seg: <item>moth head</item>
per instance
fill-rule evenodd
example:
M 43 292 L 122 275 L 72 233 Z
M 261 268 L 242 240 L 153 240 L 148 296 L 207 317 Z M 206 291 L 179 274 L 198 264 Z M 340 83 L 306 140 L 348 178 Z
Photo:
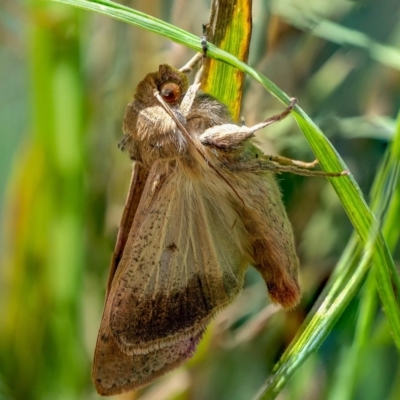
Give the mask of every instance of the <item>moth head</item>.
M 150 73 L 138 84 L 134 98 L 145 106 L 151 106 L 157 104 L 157 101 L 154 96 L 154 90 L 158 91 L 166 103 L 172 105 L 179 104 L 188 88 L 188 80 L 186 75 L 178 70 L 166 64 L 161 64 L 157 72 Z
M 178 82 L 170 81 L 166 81 L 161 84 L 158 89 L 161 95 L 165 102 L 172 104 L 176 103 L 180 101 L 182 97 L 182 89 Z

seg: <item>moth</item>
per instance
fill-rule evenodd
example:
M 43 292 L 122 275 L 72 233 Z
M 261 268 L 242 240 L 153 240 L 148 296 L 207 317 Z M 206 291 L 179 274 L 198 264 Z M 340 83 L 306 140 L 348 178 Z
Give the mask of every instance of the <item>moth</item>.
M 123 126 L 124 135 L 119 147 L 127 151 L 134 164 L 130 187 L 111 264 L 104 311 L 96 345 L 92 377 L 99 395 L 111 395 L 139 388 L 176 367 L 192 356 L 208 324 L 221 309 L 229 305 L 241 290 L 246 269 L 251 265 L 257 269 L 265 281 L 271 301 L 289 310 L 298 304 L 301 294 L 298 278 L 299 261 L 296 253 L 292 230 L 274 176 L 274 172 L 289 171 L 307 175 L 327 175 L 321 171 L 310 170 L 316 163 L 308 164 L 266 155 L 251 141 L 256 131 L 287 116 L 295 106 L 295 99 L 285 111 L 251 127 L 234 125 L 225 105 L 209 95 L 199 91 L 201 72 L 190 87 L 185 72 L 189 67 L 178 70 L 164 63 L 156 72 L 148 74 L 138 85 L 132 102 L 127 105 Z M 336 177 L 342 173 L 327 174 Z

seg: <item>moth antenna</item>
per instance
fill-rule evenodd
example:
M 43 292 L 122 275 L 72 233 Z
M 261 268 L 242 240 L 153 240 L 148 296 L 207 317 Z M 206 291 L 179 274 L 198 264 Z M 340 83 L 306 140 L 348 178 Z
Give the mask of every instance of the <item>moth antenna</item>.
M 203 77 L 204 68 L 204 64 L 202 65 L 201 66 L 196 74 L 194 82 L 194 84 L 199 84 L 201 83 L 202 75 Z

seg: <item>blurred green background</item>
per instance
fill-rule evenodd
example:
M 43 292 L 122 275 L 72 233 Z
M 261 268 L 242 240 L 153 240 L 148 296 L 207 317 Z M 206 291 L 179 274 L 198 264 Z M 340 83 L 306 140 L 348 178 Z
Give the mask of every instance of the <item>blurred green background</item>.
M 0 399 L 97 399 L 90 378 L 91 360 L 101 316 L 109 263 L 130 178 L 131 164 L 127 156 L 117 150 L 124 110 L 138 82 L 161 63 L 181 66 L 194 53 L 163 38 L 111 19 L 57 4 L 35 1 L 2 0 L 0 7 L 0 275 Z M 342 156 L 367 198 L 375 174 L 394 132 L 395 120 L 400 104 L 400 4 L 397 0 L 367 1 L 282 0 L 278 1 L 253 1 L 253 35 L 249 63 L 292 96 L 297 97 L 302 108 L 317 122 Z M 234 304 L 216 318 L 193 360 L 141 391 L 119 397 L 127 399 L 218 399 L 243 400 L 254 396 L 298 328 L 329 277 L 353 230 L 327 180 L 282 174 L 278 178 L 295 232 L 301 264 L 301 279 L 304 295 L 300 307 L 287 313 L 268 304 L 265 287 L 256 271 L 248 270 L 245 289 Z M 355 363 L 353 339 L 359 322 L 360 296 L 354 299 L 317 353 L 311 355 L 280 395 L 280 399 L 400 400 L 400 357 L 392 342 L 389 329 L 377 296 L 370 300 L 375 313 Z M 208 2 L 175 0 L 143 2 L 136 0 L 123 3 L 201 36 L 201 23 L 208 20 Z M 268 152 L 305 160 L 314 159 L 303 136 L 290 118 L 258 134 L 258 140 Z M 242 112 L 248 126 L 284 108 L 257 83 L 247 80 Z M 399 251 L 393 255 L 398 264 Z

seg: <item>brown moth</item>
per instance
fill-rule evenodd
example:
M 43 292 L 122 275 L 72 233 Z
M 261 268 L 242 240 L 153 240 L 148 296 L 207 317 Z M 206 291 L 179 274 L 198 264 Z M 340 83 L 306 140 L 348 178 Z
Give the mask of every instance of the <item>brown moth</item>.
M 295 102 L 282 113 L 252 127 L 241 126 L 231 123 L 227 108 L 210 95 L 198 92 L 200 77 L 189 87 L 186 74 L 167 65 L 161 65 L 158 71 L 149 74 L 139 83 L 132 102 L 127 106 L 123 128 L 125 134 L 120 145 L 135 162 L 129 192 L 111 265 L 105 306 L 95 352 L 92 376 L 97 390 L 102 395 L 111 395 L 139 388 L 179 365 L 192 356 L 208 324 L 220 310 L 230 304 L 241 290 L 246 269 L 253 265 L 264 278 L 270 299 L 288 309 L 298 305 L 301 295 L 298 279 L 299 260 L 296 255 L 292 231 L 273 172 L 288 171 L 308 175 L 327 175 L 320 171 L 308 171 L 315 163 L 305 164 L 277 157 L 266 156 L 250 140 L 256 131 L 288 115 Z

